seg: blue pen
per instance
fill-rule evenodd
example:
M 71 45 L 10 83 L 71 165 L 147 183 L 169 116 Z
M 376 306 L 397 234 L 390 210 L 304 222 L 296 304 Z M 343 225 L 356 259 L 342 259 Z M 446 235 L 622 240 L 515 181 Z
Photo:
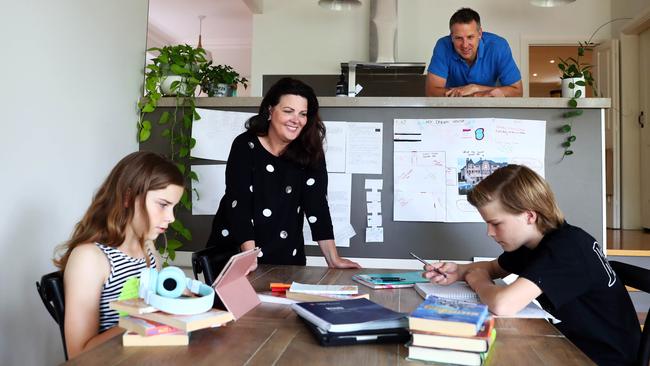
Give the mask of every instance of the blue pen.
M 369 278 L 373 279 L 371 280 L 386 282 L 395 282 L 404 281 L 405 279 L 406 278 L 394 277 L 376 277 L 374 276 Z
M 431 266 L 431 264 L 421 258 L 412 252 L 409 254 L 424 264 L 427 265 Z M 443 278 L 447 278 L 447 274 L 443 272 L 436 268 L 433 268 L 434 271 L 439 274 L 443 276 L 445 277 Z

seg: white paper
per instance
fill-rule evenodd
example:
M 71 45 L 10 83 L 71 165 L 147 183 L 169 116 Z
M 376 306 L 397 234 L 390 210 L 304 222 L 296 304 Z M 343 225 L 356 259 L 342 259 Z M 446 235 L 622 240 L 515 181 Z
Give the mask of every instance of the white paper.
M 350 247 L 349 239 L 357 234 L 350 223 L 351 197 L 351 174 L 328 173 L 328 202 L 334 233 L 334 239 L 337 247 Z M 306 245 L 318 245 L 312 238 L 311 231 L 306 219 L 303 219 L 303 233 Z
M 365 179 L 365 189 L 368 190 L 382 190 L 383 188 L 383 179 Z
M 466 197 L 467 191 L 497 168 L 512 163 L 526 165 L 544 177 L 544 165 L 546 121 L 523 120 L 490 118 L 469 118 L 467 119 L 394 119 L 394 221 L 405 221 L 483 222 L 477 210 L 468 203 Z
M 348 128 L 346 122 L 324 121 L 326 128 L 326 138 L 324 144 L 325 155 L 327 170 L 329 172 L 345 173 L 346 165 L 346 145 Z
M 192 136 L 196 141 L 196 145 L 191 152 L 191 156 L 206 159 L 223 161 L 227 161 L 232 143 L 237 136 L 245 131 L 245 122 L 256 113 L 235 112 L 205 109 L 196 108 L 196 112 L 201 116 L 200 120 L 194 122 L 192 128 Z
M 381 196 L 380 192 L 372 191 L 366 191 L 366 200 L 369 202 L 375 201 L 376 202 L 381 201 Z
M 380 122 L 348 122 L 348 135 L 346 153 L 346 173 L 371 174 L 382 174 L 382 154 L 383 132 L 383 124 Z
M 372 214 L 374 213 L 379 214 L 382 212 L 381 209 L 381 202 L 367 202 L 367 212 L 368 214 Z
M 367 228 L 366 229 L 366 241 L 367 243 L 374 242 L 383 242 L 383 227 L 369 227 Z
M 190 168 L 197 174 L 199 181 L 192 181 L 192 215 L 214 215 L 218 208 L 221 199 L 225 193 L 225 174 L 226 164 L 219 165 L 194 165 Z M 198 193 L 198 197 L 195 191 L 195 189 Z
M 373 214 L 367 216 L 368 220 L 368 227 L 377 227 L 382 226 L 382 216 L 379 214 Z

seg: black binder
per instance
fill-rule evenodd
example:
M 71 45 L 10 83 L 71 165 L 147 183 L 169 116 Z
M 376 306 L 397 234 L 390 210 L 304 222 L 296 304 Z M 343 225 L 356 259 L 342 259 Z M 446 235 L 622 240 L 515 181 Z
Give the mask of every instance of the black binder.
M 374 330 L 367 330 L 352 332 L 328 332 L 320 328 L 301 317 L 305 323 L 317 340 L 323 346 L 331 346 L 350 345 L 374 343 L 407 343 L 410 339 L 410 332 L 405 328 L 382 329 Z

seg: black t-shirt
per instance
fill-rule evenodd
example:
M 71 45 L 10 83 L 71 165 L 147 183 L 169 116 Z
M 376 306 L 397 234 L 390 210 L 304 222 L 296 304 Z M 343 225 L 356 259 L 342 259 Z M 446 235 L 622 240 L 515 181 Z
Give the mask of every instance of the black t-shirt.
M 248 240 L 255 240 L 257 246 L 262 249 L 258 259 L 259 263 L 304 265 L 306 261 L 304 250 L 303 222 L 306 215 L 314 241 L 333 239 L 332 223 L 326 196 L 328 180 L 325 162 L 317 169 L 304 168 L 281 157 L 277 157 L 268 152 L 261 144 L 257 136 L 249 132 L 237 136 L 232 145 L 226 168 L 226 190 L 213 221 L 211 233 L 206 246 L 221 246 L 224 252 L 229 252 Z
M 543 292 L 537 299 L 544 309 L 561 321 L 557 326 L 560 331 L 595 362 L 599 365 L 625 365 L 634 363 L 640 341 L 640 325 L 630 298 L 625 288 L 607 261 L 598 242 L 582 229 L 570 225 L 565 222 L 563 226 L 545 235 L 537 247 L 531 250 L 523 246 L 515 251 L 503 253 L 498 259 L 498 264 L 505 270 L 534 282 Z

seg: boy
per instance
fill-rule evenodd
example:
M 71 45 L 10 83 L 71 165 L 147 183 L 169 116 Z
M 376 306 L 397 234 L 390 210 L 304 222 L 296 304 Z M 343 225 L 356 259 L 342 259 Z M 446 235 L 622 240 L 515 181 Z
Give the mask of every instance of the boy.
M 477 208 L 487 225 L 487 234 L 503 248 L 504 252 L 495 261 L 466 264 L 443 262 L 425 266 L 425 277 L 434 283 L 449 284 L 458 280 L 465 280 L 495 315 L 513 315 L 534 299 L 538 300 L 544 309 L 561 321 L 556 327 L 598 365 L 614 365 L 633 364 L 640 341 L 640 326 L 630 297 L 605 258 L 598 242 L 585 231 L 566 222 L 547 183 L 531 169 L 518 165 L 509 165 L 497 170 L 474 187 L 468 194 L 468 201 Z M 503 277 L 511 273 L 519 275 L 518 279 L 506 287 L 496 286 L 491 279 Z M 434 269 L 445 273 L 446 277 L 438 273 Z

